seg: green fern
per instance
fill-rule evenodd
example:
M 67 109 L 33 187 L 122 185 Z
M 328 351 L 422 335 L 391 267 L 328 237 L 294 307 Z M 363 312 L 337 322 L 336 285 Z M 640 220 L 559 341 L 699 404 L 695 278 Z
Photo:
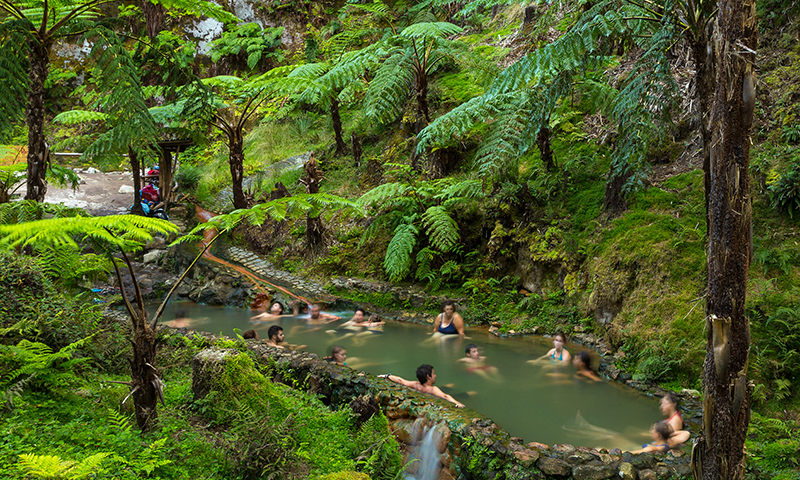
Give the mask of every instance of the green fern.
M 419 231 L 413 224 L 406 223 L 398 225 L 395 229 L 394 235 L 389 244 L 383 264 L 385 270 L 391 281 L 398 281 L 405 277 L 409 272 L 411 267 L 411 255 L 417 242 L 417 236 Z
M 445 208 L 436 205 L 428 208 L 422 216 L 422 224 L 426 227 L 429 240 L 433 247 L 444 252 L 448 251 L 459 241 L 458 225 Z
M 78 480 L 93 477 L 104 472 L 104 470 L 101 466 L 107 458 L 114 454 L 110 452 L 101 452 L 90 456 L 79 462 L 68 460 L 64 460 L 60 457 L 52 455 L 19 454 L 20 466 L 27 474 L 36 478 L 53 479 L 58 479 L 62 478 L 72 480 Z

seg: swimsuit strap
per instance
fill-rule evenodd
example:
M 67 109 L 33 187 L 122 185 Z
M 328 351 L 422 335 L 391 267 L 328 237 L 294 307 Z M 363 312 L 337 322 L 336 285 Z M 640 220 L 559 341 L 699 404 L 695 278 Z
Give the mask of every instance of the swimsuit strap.
M 678 417 L 682 417 L 681 416 L 679 411 L 676 411 L 672 416 L 667 419 L 667 422 L 669 422 L 677 415 Z
M 558 360 L 561 361 L 563 358 L 563 348 L 561 352 L 560 352 Z M 555 354 L 556 352 L 554 351 L 551 357 L 555 360 Z

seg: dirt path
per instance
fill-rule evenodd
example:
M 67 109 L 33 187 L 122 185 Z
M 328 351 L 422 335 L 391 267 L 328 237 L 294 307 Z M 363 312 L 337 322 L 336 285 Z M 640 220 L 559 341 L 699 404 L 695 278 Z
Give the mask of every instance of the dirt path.
M 62 203 L 68 206 L 82 208 L 92 215 L 97 216 L 102 216 L 120 214 L 126 214 L 133 201 L 133 181 L 131 172 L 91 173 L 78 173 L 82 181 L 77 190 L 73 190 L 69 188 L 59 188 L 52 185 L 48 185 L 45 201 L 49 203 Z M 127 186 L 130 193 L 119 193 L 122 186 Z

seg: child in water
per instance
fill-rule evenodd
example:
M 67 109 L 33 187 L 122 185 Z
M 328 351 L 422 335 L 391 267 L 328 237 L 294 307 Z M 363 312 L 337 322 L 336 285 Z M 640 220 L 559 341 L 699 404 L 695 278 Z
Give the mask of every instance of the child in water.
M 601 379 L 597 373 L 591 368 L 591 355 L 586 351 L 579 351 L 572 362 L 576 369 L 576 375 L 582 378 L 586 378 L 592 381 L 600 381 Z
M 669 451 L 671 447 L 668 442 L 669 437 L 672 435 L 672 429 L 666 421 L 663 420 L 656 423 L 652 426 L 650 431 L 654 442 L 643 446 L 644 448 L 630 452 L 634 454 L 653 452 L 664 453 Z

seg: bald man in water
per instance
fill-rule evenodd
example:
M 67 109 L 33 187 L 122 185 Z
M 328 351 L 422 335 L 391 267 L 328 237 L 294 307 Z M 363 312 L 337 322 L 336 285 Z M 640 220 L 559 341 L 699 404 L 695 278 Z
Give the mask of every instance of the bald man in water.
M 407 387 L 442 398 L 452 403 L 458 408 L 464 408 L 465 406 L 449 395 L 445 393 L 440 389 L 434 385 L 436 379 L 436 375 L 432 366 L 427 364 L 424 364 L 417 368 L 416 374 L 418 381 L 414 382 L 406 380 L 399 376 L 388 374 L 382 376 L 395 383 L 398 383 Z

